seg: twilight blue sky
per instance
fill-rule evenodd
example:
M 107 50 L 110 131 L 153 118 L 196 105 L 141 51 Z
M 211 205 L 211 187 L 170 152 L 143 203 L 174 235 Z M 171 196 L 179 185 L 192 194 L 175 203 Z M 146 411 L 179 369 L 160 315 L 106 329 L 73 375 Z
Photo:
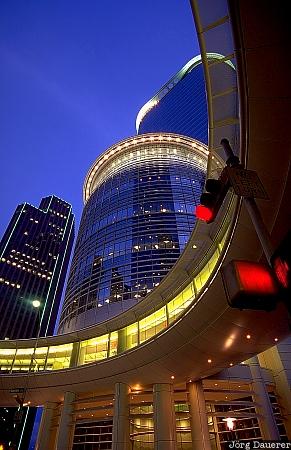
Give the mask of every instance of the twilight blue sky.
M 0 0 L 0 100 L 1 204 L 0 237 L 4 231 L 17 204 L 26 201 L 37 206 L 43 196 L 54 194 L 71 203 L 78 222 L 82 211 L 82 184 L 87 171 L 98 155 L 115 142 L 135 133 L 135 117 L 141 106 L 173 75 L 191 58 L 199 53 L 194 24 L 188 0 L 112 0 Z

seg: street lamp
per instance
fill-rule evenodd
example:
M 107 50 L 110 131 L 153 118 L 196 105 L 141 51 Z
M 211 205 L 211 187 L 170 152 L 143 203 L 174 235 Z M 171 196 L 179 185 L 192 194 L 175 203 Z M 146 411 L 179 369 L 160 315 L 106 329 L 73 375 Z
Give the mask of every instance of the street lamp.
M 34 308 L 39 308 L 41 304 L 39 300 L 34 300 L 33 299 L 32 304 Z
M 9 449 L 16 449 L 16 445 L 17 435 L 19 428 L 22 424 L 24 430 L 27 417 L 28 411 L 30 407 L 30 401 L 26 402 L 25 401 L 30 373 L 34 370 L 33 366 L 35 362 L 35 368 L 37 368 L 37 362 L 35 358 L 36 354 L 37 343 L 40 336 L 41 326 L 41 317 L 40 312 L 41 302 L 36 299 L 29 302 L 35 310 L 36 308 L 37 318 L 37 322 L 39 318 L 39 322 L 37 328 L 37 334 L 33 351 L 31 358 L 30 365 L 28 369 L 26 380 L 25 387 L 17 389 L 20 395 L 15 395 L 14 397 L 19 406 L 14 416 L 14 435 L 11 440 Z M 26 416 L 23 422 L 24 407 L 27 407 Z M 0 449 L 1 450 L 1 445 Z

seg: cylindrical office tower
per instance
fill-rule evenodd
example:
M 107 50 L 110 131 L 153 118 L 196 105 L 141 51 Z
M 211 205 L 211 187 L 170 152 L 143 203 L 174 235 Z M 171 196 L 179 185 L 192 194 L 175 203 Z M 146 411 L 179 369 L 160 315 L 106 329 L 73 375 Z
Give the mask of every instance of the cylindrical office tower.
M 157 285 L 173 266 L 183 249 L 193 229 L 195 222 L 194 210 L 203 189 L 207 162 L 207 148 L 199 142 L 187 137 L 166 133 L 151 133 L 127 139 L 111 147 L 95 161 L 86 178 L 84 186 L 84 198 L 85 204 L 68 282 L 65 299 L 61 316 L 59 332 L 68 332 L 106 320 L 128 309 L 142 299 Z

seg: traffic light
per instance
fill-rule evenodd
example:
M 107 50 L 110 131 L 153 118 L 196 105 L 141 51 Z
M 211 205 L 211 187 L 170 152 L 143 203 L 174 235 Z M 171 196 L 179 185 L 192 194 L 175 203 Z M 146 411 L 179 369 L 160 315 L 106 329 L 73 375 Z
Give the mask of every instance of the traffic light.
M 242 260 L 233 260 L 222 268 L 221 271 L 223 282 L 229 305 L 234 308 L 260 310 L 270 311 L 275 309 L 277 302 L 280 298 L 278 285 L 272 270 L 269 266 L 260 263 Z
M 271 264 L 277 279 L 280 286 L 285 292 L 290 291 L 291 287 L 291 231 L 289 231 L 286 236 L 280 244 L 276 250 L 271 258 Z
M 206 222 L 210 223 L 214 221 L 226 195 L 230 185 L 229 184 L 227 172 L 225 167 L 220 175 L 219 179 L 207 179 L 205 186 L 206 192 L 203 193 L 200 198 L 200 204 L 196 207 L 195 214 L 197 218 Z

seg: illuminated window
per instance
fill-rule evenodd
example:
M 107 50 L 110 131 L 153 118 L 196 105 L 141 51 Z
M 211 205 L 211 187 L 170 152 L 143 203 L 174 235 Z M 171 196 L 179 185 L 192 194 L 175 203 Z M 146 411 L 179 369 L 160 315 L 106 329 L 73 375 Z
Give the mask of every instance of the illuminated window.
M 107 358 L 109 338 L 108 334 L 102 336 L 81 342 L 80 354 L 79 359 L 79 365 L 90 363 Z

